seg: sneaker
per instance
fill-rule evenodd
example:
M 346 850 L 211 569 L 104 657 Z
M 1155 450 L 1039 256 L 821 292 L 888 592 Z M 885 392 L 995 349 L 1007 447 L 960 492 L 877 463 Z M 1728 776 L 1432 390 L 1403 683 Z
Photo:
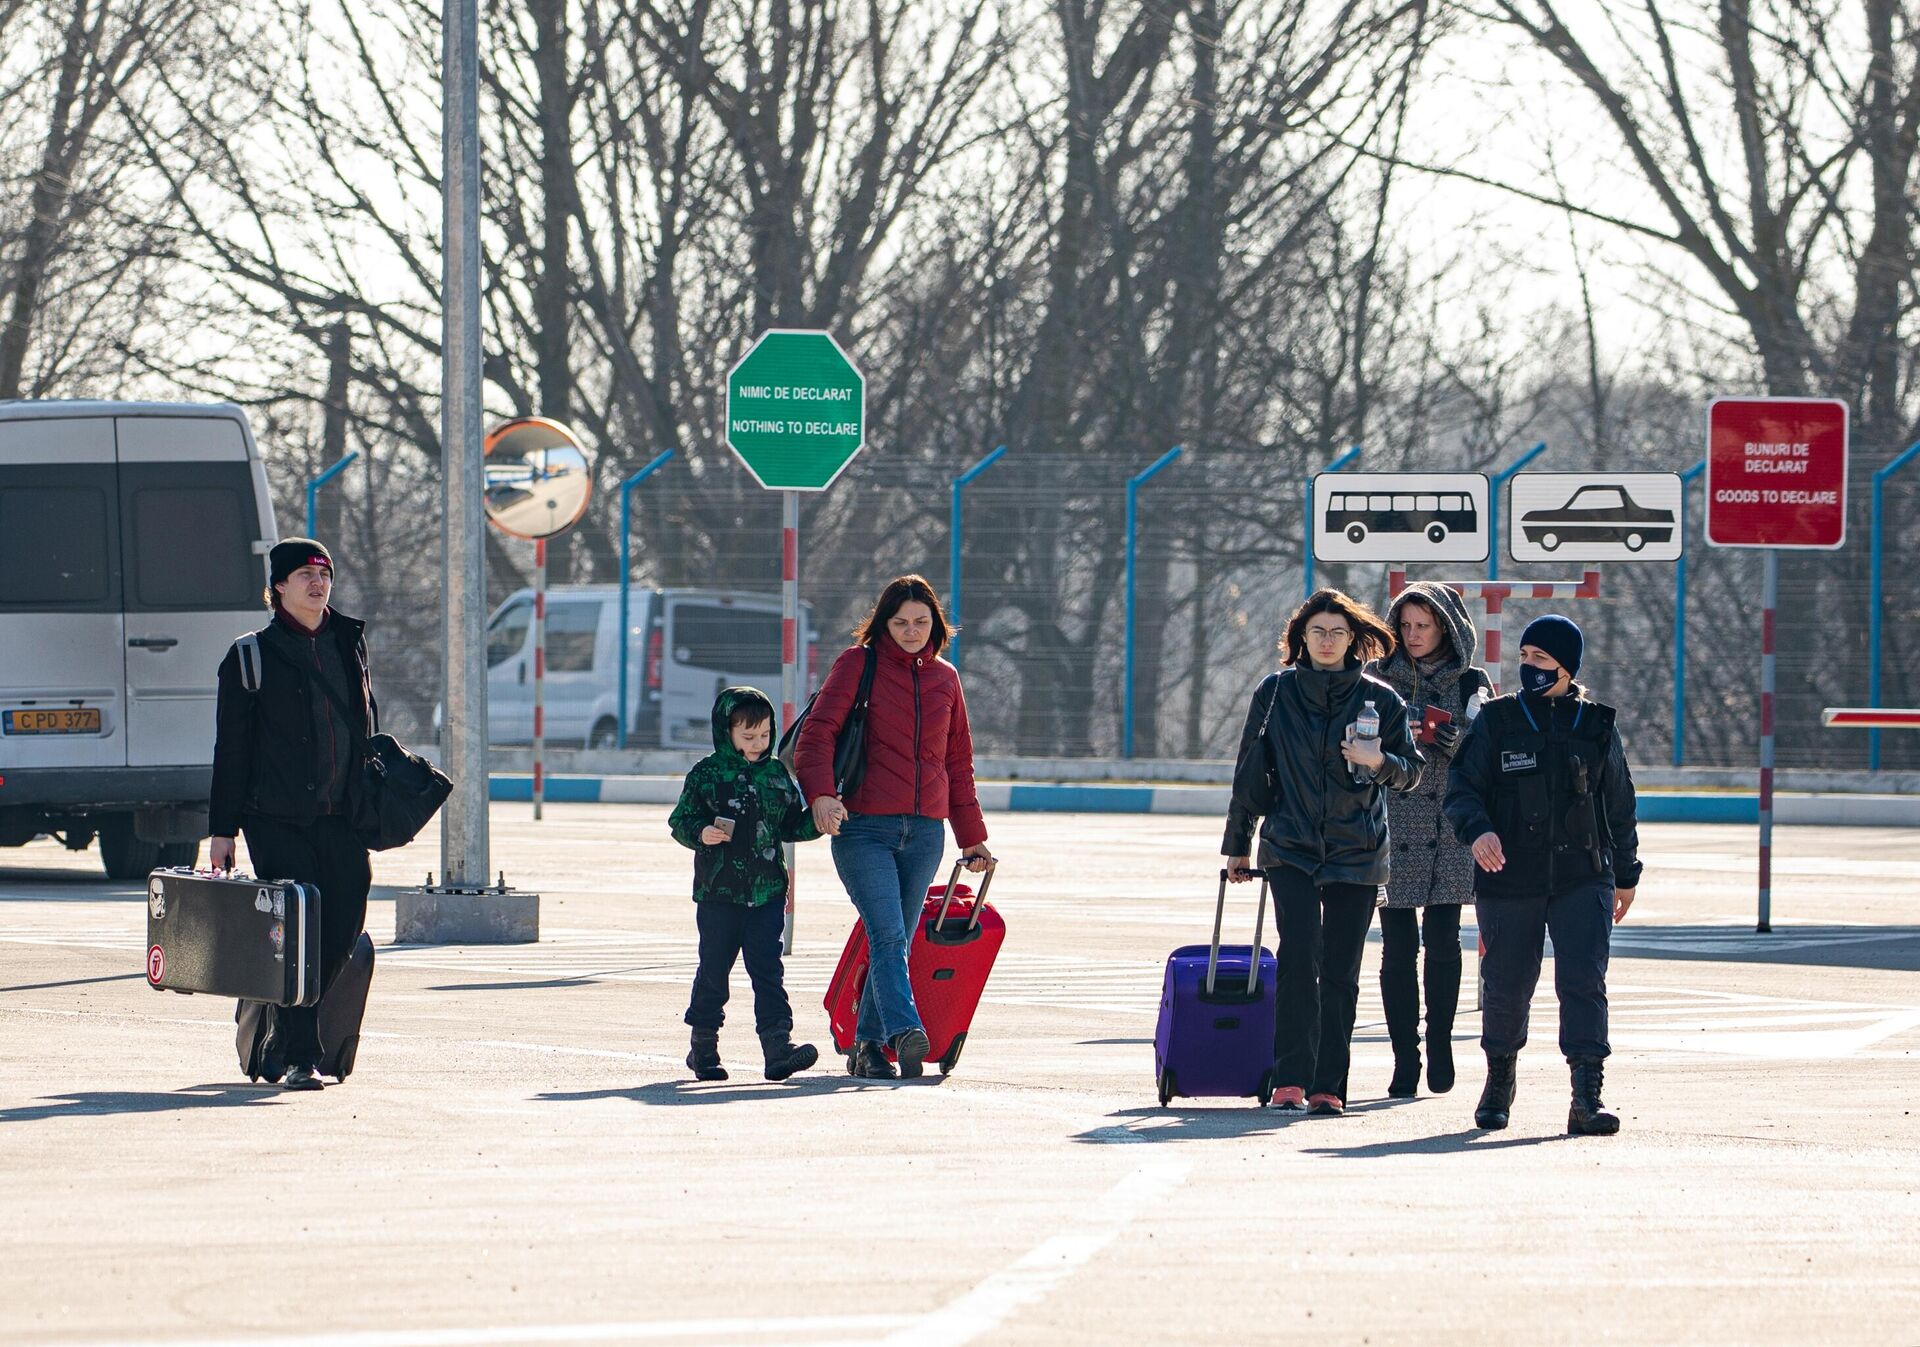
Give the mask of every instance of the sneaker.
M 1316 1093 L 1308 1097 L 1307 1103 L 1310 1113 L 1321 1116 L 1341 1116 L 1344 1112 L 1344 1102 L 1339 1096 L 1328 1093 Z
M 291 1091 L 318 1091 L 323 1089 L 324 1085 L 320 1077 L 312 1066 L 298 1065 L 290 1068 L 285 1075 L 281 1088 Z
M 930 1050 L 930 1041 L 923 1028 L 915 1027 L 904 1031 L 894 1037 L 890 1044 L 895 1054 L 901 1078 L 917 1078 L 923 1075 L 923 1064 Z
M 1271 1107 L 1280 1112 L 1297 1114 L 1307 1112 L 1307 1106 L 1304 1091 L 1301 1087 L 1280 1087 L 1275 1089 L 1271 1102 Z

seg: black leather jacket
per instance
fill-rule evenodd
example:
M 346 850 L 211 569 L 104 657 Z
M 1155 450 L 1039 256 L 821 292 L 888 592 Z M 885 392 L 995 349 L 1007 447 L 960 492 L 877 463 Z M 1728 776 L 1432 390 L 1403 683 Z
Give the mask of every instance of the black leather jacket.
M 1389 684 L 1363 672 L 1357 663 L 1332 673 L 1297 666 L 1266 677 L 1255 691 L 1239 746 L 1240 761 L 1260 750 L 1257 736 L 1264 720 L 1277 774 L 1279 803 L 1260 825 L 1260 867 L 1285 864 L 1310 874 L 1319 886 L 1335 883 L 1386 884 L 1389 874 L 1387 791 L 1411 791 L 1420 781 L 1422 759 L 1408 731 L 1405 702 Z M 1345 734 L 1369 700 L 1379 713 L 1384 761 L 1370 784 L 1356 781 L 1340 751 Z M 1228 857 L 1248 854 L 1254 826 L 1253 811 L 1237 796 L 1230 805 L 1222 850 Z
M 371 696 L 363 622 L 330 610 L 325 627 L 311 640 L 293 633 L 276 619 L 259 632 L 263 658 L 259 691 L 249 693 L 242 681 L 237 650 L 230 648 L 218 669 L 215 749 L 209 816 L 210 836 L 233 837 L 246 819 L 259 816 L 305 825 L 326 812 L 344 812 L 343 785 L 354 762 L 353 739 L 367 737 L 372 723 Z M 348 683 L 345 699 L 355 715 L 346 725 L 318 686 L 313 649 L 318 642 L 334 642 Z

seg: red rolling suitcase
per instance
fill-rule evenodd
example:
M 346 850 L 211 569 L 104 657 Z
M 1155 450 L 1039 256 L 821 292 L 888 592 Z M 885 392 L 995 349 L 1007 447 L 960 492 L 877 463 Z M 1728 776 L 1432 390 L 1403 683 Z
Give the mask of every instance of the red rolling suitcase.
M 966 862 L 957 861 L 946 885 L 931 886 L 909 953 L 911 992 L 930 1042 L 929 1061 L 937 1063 L 944 1074 L 952 1071 L 959 1058 L 988 977 L 1005 937 L 1005 924 L 998 911 L 985 900 L 994 872 L 993 865 L 985 872 L 977 895 L 958 881 Z M 868 944 L 863 924 L 856 921 L 824 998 L 836 1050 L 847 1054 L 854 1046 L 859 1004 L 869 970 Z

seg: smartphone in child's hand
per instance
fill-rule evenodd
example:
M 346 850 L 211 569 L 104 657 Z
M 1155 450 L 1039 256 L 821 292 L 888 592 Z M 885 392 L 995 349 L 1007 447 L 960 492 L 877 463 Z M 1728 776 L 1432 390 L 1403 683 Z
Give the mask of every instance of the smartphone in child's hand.
M 730 842 L 733 838 L 736 824 L 733 818 L 721 816 L 716 816 L 712 825 L 724 833 Z

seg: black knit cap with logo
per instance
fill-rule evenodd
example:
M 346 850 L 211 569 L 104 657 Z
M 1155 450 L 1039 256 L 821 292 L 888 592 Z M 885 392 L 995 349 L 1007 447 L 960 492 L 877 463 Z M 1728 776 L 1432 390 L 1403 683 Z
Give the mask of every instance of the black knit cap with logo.
M 310 538 L 296 537 L 282 540 L 273 547 L 269 555 L 271 584 L 276 585 L 285 582 L 295 570 L 308 565 L 325 565 L 331 573 L 334 567 L 330 552 L 321 542 Z

